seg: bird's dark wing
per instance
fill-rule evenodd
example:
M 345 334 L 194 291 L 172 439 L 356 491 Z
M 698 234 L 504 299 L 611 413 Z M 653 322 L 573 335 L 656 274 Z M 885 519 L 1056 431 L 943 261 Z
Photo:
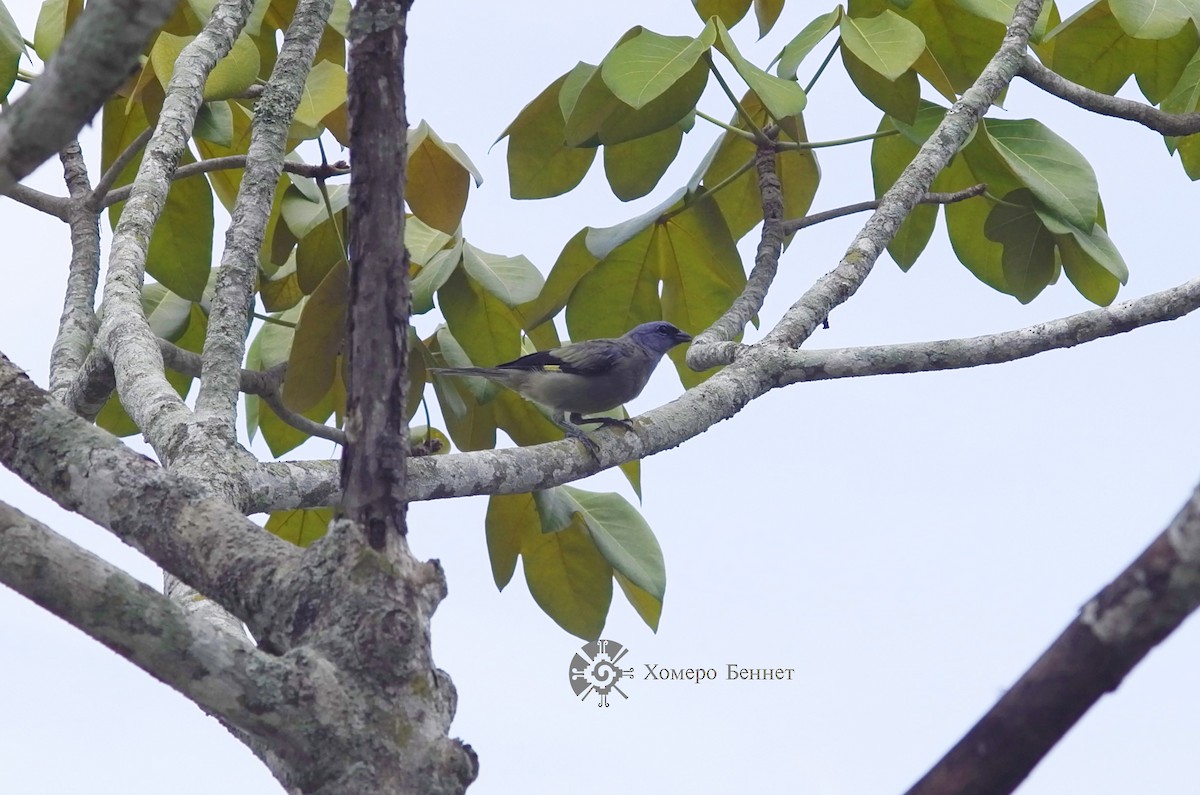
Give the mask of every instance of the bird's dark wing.
M 607 372 L 625 356 L 629 354 L 626 341 L 615 339 L 598 339 L 586 341 L 549 350 L 536 352 L 498 366 L 504 369 L 529 369 L 557 371 L 573 374 L 588 375 L 601 375 Z

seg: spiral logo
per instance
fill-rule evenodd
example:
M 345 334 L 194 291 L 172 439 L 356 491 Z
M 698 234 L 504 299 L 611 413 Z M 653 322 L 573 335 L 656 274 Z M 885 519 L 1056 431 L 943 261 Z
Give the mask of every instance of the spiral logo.
M 621 668 L 616 664 L 629 651 L 616 641 L 602 639 L 586 644 L 573 658 L 570 665 L 570 683 L 573 691 L 581 700 L 585 700 L 594 693 L 598 696 L 597 707 L 609 707 L 609 694 L 615 691 L 627 700 L 628 696 L 618 685 L 624 679 L 633 679 L 634 668 Z

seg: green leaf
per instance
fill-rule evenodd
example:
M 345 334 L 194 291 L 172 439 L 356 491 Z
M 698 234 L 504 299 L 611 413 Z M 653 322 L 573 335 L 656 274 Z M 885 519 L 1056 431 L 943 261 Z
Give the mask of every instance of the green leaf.
M 451 248 L 439 251 L 412 277 L 410 285 L 413 297 L 413 313 L 422 314 L 433 309 L 434 305 L 433 294 L 445 284 L 462 260 L 463 240 L 459 236 Z
M 577 186 L 589 170 L 597 151 L 593 148 L 573 148 L 565 144 L 565 120 L 558 98 L 569 75 L 563 75 L 526 106 L 500 137 L 508 136 L 507 159 L 511 197 L 515 199 L 546 198 L 563 194 Z
M 42 5 L 35 25 L 34 42 L 34 50 L 43 63 L 48 62 L 70 27 L 83 9 L 84 4 L 83 0 L 45 0 Z
M 891 81 L 895 81 L 908 71 L 926 48 L 925 37 L 917 26 L 889 9 L 876 16 L 864 18 L 842 17 L 839 22 L 842 44 L 864 65 Z
M 1176 35 L 1198 10 L 1193 3 L 1170 0 L 1109 0 L 1109 6 L 1112 14 L 1126 34 L 1135 38 L 1157 40 L 1170 38 Z
M 693 0 L 693 6 L 701 20 L 707 21 L 712 17 L 716 16 L 725 26 L 732 27 L 745 16 L 751 5 L 751 0 Z
M 519 308 L 525 320 L 525 328 L 529 329 L 546 323 L 565 307 L 579 281 L 599 263 L 600 259 L 589 251 L 586 242 L 587 235 L 592 231 L 590 227 L 586 227 L 577 233 L 567 242 L 552 268 L 544 286 L 536 299 Z
M 283 402 L 294 411 L 303 412 L 313 408 L 328 394 L 337 374 L 337 360 L 345 333 L 346 296 L 348 281 L 348 268 L 344 262 L 332 269 L 305 303 L 296 328 L 282 390 Z
M 152 233 L 146 259 L 146 271 L 155 279 L 180 295 L 194 301 L 199 301 L 208 282 L 211 268 L 213 229 L 213 194 L 207 181 L 202 175 L 172 182 L 163 211 Z M 181 165 L 195 162 L 195 158 L 186 149 L 180 160 Z
M 634 584 L 619 571 L 614 572 L 615 579 L 627 599 L 641 618 L 655 633 L 658 629 L 663 605 L 662 601 Z
M 281 215 L 292 235 L 298 240 L 306 236 L 322 223 L 330 218 L 324 199 L 317 189 L 314 182 L 303 179 L 297 179 L 287 188 L 281 201 Z M 328 185 L 327 190 L 332 210 L 335 216 L 348 206 L 349 194 L 347 185 Z M 315 195 L 311 197 L 305 194 L 309 186 Z
M 520 355 L 521 326 L 512 309 L 495 297 L 476 280 L 460 269 L 455 269 L 438 293 L 438 303 L 446 319 L 449 330 L 475 364 L 489 366 L 513 360 Z
M 1179 83 L 1184 71 L 1200 46 L 1200 38 L 1194 25 L 1185 25 L 1177 35 L 1167 39 L 1157 40 L 1132 39 L 1128 41 L 1128 49 L 1134 56 L 1135 74 L 1139 87 L 1152 105 L 1161 102 Z
M 19 29 L 4 4 L 0 2 L 0 100 L 6 100 L 16 80 L 20 59 L 26 52 L 24 40 Z
M 921 204 L 915 207 L 905 219 L 888 245 L 887 250 L 903 271 L 910 269 L 931 239 L 936 223 L 938 206 Z M 919 146 L 901 134 L 876 139 L 872 142 L 871 165 L 875 194 L 878 199 L 888 190 L 919 151 Z M 881 132 L 897 129 L 890 117 L 885 116 L 877 129 Z M 945 109 L 937 108 L 943 115 Z
M 433 384 L 451 438 L 458 449 L 465 451 L 494 448 L 497 426 L 492 403 L 482 403 L 469 386 L 470 382 L 483 380 L 451 377 L 434 377 Z M 442 326 L 434 336 L 424 341 L 427 348 L 436 366 L 469 366 L 471 361 L 447 328 Z
M 813 20 L 794 38 L 782 50 L 777 57 L 778 62 L 777 73 L 781 78 L 796 80 L 798 67 L 809 53 L 837 26 L 842 14 L 841 6 L 837 6 L 831 11 Z
M 699 60 L 687 73 L 656 98 L 640 109 L 634 109 L 615 96 L 606 84 L 599 69 L 574 73 L 564 85 L 559 105 L 570 110 L 566 112 L 565 139 L 568 146 L 593 146 L 619 143 L 649 135 L 677 124 L 694 111 L 708 80 L 708 65 Z M 574 86 L 587 74 L 575 100 L 571 102 Z
M 1090 230 L 1097 220 L 1096 211 L 1099 199 L 1096 177 L 1090 165 L 1082 155 L 1063 139 L 1035 120 L 1005 120 L 987 119 L 983 125 L 987 139 L 1015 176 L 1032 191 L 1042 205 L 1064 221 L 1080 229 Z
M 536 299 L 545 282 L 539 271 L 526 257 L 520 255 L 511 257 L 486 252 L 468 243 L 463 243 L 462 261 L 466 274 L 510 309 Z
M 205 83 L 204 100 L 228 99 L 243 94 L 257 79 L 261 65 L 258 48 L 249 37 L 244 34 L 236 39 L 229 53 L 219 61 Z M 195 36 L 177 36 L 167 32 L 160 32 L 150 52 L 150 61 L 160 85 L 166 89 L 174 71 L 174 66 L 185 46 L 193 40 Z
M 324 118 L 346 103 L 347 75 L 345 68 L 339 64 L 328 60 L 321 60 L 316 63 L 307 77 L 294 120 L 310 128 L 321 128 Z
M 648 226 L 633 238 L 614 249 L 588 273 L 581 278 L 567 305 L 566 323 L 571 338 L 577 340 L 619 336 L 638 324 L 663 317 L 658 291 L 660 277 L 652 243 L 656 230 L 654 226 Z
M 945 96 L 947 86 L 939 85 L 941 75 L 948 81 L 950 92 L 962 93 L 976 80 L 1002 42 L 1006 27 L 1012 16 L 1012 8 L 1004 11 L 1004 22 L 999 22 L 970 12 L 957 0 L 915 0 L 908 7 L 899 11 L 900 15 L 920 28 L 924 35 L 926 51 L 914 64 L 914 68 Z M 947 96 L 948 101 L 953 101 L 953 97 Z
M 986 238 L 1003 245 L 1002 263 L 1006 284 L 1021 303 L 1028 303 L 1053 281 L 1056 275 L 1055 254 L 1053 237 L 1041 220 L 1034 205 L 1032 192 L 1024 189 L 1006 194 L 1002 202 L 993 207 L 984 224 Z
M 793 81 L 772 75 L 761 69 L 744 58 L 737 49 L 727 29 L 718 21 L 716 47 L 729 61 L 748 86 L 759 98 L 763 105 L 774 119 L 779 120 L 799 114 L 804 109 L 807 99 L 803 89 Z
M 509 495 L 492 495 L 489 500 L 485 523 L 485 535 L 494 581 L 501 591 L 511 581 L 521 550 L 522 540 L 525 530 L 538 521 L 532 494 L 524 493 Z
M 1052 58 L 1047 65 L 1065 78 L 1102 93 L 1115 94 L 1127 80 L 1134 68 L 1131 60 L 1125 57 L 1127 36 L 1111 13 L 1107 0 L 1095 0 L 1064 22 L 1047 36 L 1054 44 Z
M 306 295 L 314 292 L 334 267 L 347 261 L 343 245 L 343 234 L 340 230 L 345 228 L 346 212 L 342 211 L 335 218 L 326 220 L 300 239 L 295 252 L 297 284 Z
M 735 243 L 718 210 L 711 202 L 699 202 L 662 224 L 656 238 L 657 267 L 663 278 L 662 299 L 663 318 L 692 333 L 708 328 L 731 304 L 744 287 L 746 279 Z M 689 388 L 702 382 L 714 373 L 715 369 L 698 373 L 690 369 L 684 361 L 685 346 L 680 346 L 669 354 L 685 387 Z
M 260 295 L 264 305 L 268 312 L 280 312 L 295 306 L 305 295 L 304 291 L 300 288 L 296 271 L 296 261 L 294 251 L 286 263 L 269 278 L 261 271 L 258 283 Z
M 985 225 L 995 202 L 980 197 L 968 201 L 958 202 L 944 206 L 949 238 L 957 257 L 974 276 L 998 291 L 1008 294 L 1013 293 L 1006 281 L 1002 262 L 1003 247 L 985 236 Z M 934 183 L 934 190 L 949 190 L 958 189 L 982 181 L 979 176 L 968 164 L 968 159 L 960 156 L 955 158 Z
M 430 226 L 452 235 L 459 227 L 466 204 L 471 177 L 475 177 L 477 185 L 483 182 L 474 166 L 458 146 L 443 141 L 423 120 L 408 136 L 408 172 L 405 198 L 414 214 Z
M 1042 221 L 1054 237 L 1064 269 L 1070 281 L 1085 298 L 1101 306 L 1107 306 L 1114 300 L 1121 285 L 1128 282 L 1128 269 L 1122 257 L 1102 226 L 1097 224 L 1088 233 L 1063 223 L 1042 210 L 1039 214 Z
M 574 503 L 573 510 L 582 515 L 586 527 L 601 554 L 614 568 L 635 584 L 661 601 L 666 590 L 666 573 L 661 549 L 649 526 L 637 510 L 617 493 L 596 493 L 567 486 L 559 487 Z
M 294 336 L 294 329 L 279 324 L 264 323 L 259 329 L 247 350 L 246 359 L 246 368 L 259 371 L 265 370 L 287 361 Z M 260 427 L 260 408 L 266 409 L 257 396 L 246 394 L 246 422 L 247 434 L 252 441 Z M 289 323 L 294 323 L 298 320 L 307 297 L 303 297 L 299 304 L 272 316 Z
M 914 71 L 906 72 L 893 82 L 861 61 L 847 47 L 842 47 L 841 52 L 843 63 L 851 79 L 862 95 L 882 111 L 902 122 L 911 123 L 915 121 L 920 101 L 920 90 L 919 81 Z
M 526 532 L 522 538 L 522 554 L 525 576 L 531 595 L 541 608 L 563 629 L 583 639 L 596 640 L 603 629 L 612 596 L 613 569 L 600 553 L 587 531 L 577 525 L 559 532 L 547 534 Z
M 228 101 L 205 102 L 201 107 L 196 119 L 193 131 L 193 138 L 200 140 L 206 140 L 225 147 L 232 147 L 234 130 L 233 123 L 233 112 Z
M 314 508 L 316 509 L 276 511 L 271 513 L 265 525 L 265 529 L 285 540 L 301 547 L 306 547 L 326 534 L 334 513 L 332 508 Z
M 677 125 L 658 132 L 632 141 L 605 146 L 604 161 L 606 176 L 614 194 L 623 201 L 629 201 L 646 195 L 652 191 L 678 154 L 684 131 Z
M 642 108 L 674 86 L 689 74 L 713 43 L 715 32 L 710 22 L 699 38 L 664 36 L 640 27 L 634 28 L 604 59 L 600 67 L 602 79 L 617 99 L 635 110 Z
M 766 36 L 774 26 L 783 10 L 784 0 L 753 0 L 754 9 L 759 30 L 759 38 Z M 732 26 L 732 22 L 726 22 L 727 26 Z

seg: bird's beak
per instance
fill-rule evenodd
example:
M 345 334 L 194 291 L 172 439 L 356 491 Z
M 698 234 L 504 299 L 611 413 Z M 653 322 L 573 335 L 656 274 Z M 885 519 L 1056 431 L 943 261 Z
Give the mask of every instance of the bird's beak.
M 675 343 L 680 344 L 690 342 L 693 338 L 692 336 L 681 330 L 678 330 L 675 336 Z

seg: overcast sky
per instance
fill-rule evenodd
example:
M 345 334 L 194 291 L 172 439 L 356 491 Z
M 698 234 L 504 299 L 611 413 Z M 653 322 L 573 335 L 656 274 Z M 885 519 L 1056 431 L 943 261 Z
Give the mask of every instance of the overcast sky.
M 635 677 L 606 711 L 574 698 L 568 667 L 582 642 L 559 629 L 530 599 L 520 572 L 502 594 L 493 585 L 482 531 L 486 497 L 416 504 L 410 510 L 411 541 L 419 556 L 441 558 L 451 588 L 433 623 L 435 661 L 451 674 L 461 697 L 454 732 L 478 750 L 482 771 L 472 793 L 798 792 L 848 794 L 902 792 L 950 747 L 1058 634 L 1079 608 L 1161 531 L 1198 481 L 1195 349 L 1200 319 L 1189 318 L 1069 350 L 978 370 L 806 384 L 775 391 L 693 441 L 643 462 L 644 514 L 665 550 L 669 583 L 661 625 L 654 635 L 617 594 L 604 636 L 627 646 Z M 466 150 L 486 179 L 469 203 L 463 227 L 469 241 L 492 252 L 526 255 L 545 272 L 578 228 L 613 224 L 649 208 L 685 181 L 717 132 L 700 121 L 656 193 L 628 207 L 611 196 L 597 165 L 579 190 L 561 199 L 519 203 L 508 199 L 503 144 L 488 148 L 521 107 L 578 60 L 598 61 L 626 28 L 639 23 L 664 34 L 696 34 L 701 27 L 688 2 L 417 2 L 410 20 L 409 113 Z M 190 702 L 12 592 L 0 587 L 0 792 L 275 793 L 280 788 L 251 754 Z M 1200 635 L 1189 622 L 1081 722 L 1026 782 L 1023 794 L 1177 792 L 1194 790 Z M 1110 232 L 1132 271 L 1121 300 L 1169 287 L 1196 275 L 1191 243 L 1198 193 L 1154 133 L 1064 107 L 1017 81 L 995 117 L 1040 118 L 1084 153 L 1097 171 Z M 810 343 L 815 347 L 927 340 L 1001 331 L 1091 308 L 1064 279 L 1026 307 L 985 287 L 957 264 L 940 225 L 927 252 L 907 275 L 885 257 L 864 287 Z M 8 282 L 0 294 L 0 348 L 44 385 L 69 254 L 66 227 L 10 201 L 0 209 Z M 833 268 L 865 216 L 802 230 L 786 253 L 762 318 L 766 330 L 816 277 Z M 0 496 L 157 587 L 157 569 L 102 530 L 62 511 L 3 471 Z M 879 112 L 855 98 L 836 63 L 811 95 L 806 120 L 813 140 L 868 133 L 878 125 Z M 820 152 L 823 179 L 814 210 L 871 199 L 867 144 Z M 744 53 L 764 63 L 824 6 L 792 0 L 773 33 L 756 45 L 752 19 L 733 30 Z M 721 681 L 700 684 L 645 680 L 645 666 L 718 669 Z M 674 398 L 682 387 L 666 366 L 631 408 L 638 413 Z M 724 681 L 728 665 L 795 669 L 791 682 Z M 38 4 L 17 0 L 8 8 L 30 38 Z M 30 183 L 62 194 L 61 169 L 52 161 Z M 633 495 L 621 477 L 602 474 L 582 486 Z M 324 441 L 302 447 L 294 457 L 329 457 L 333 446 Z M 94 179 L 98 168 L 98 130 L 84 131 Z M 719 118 L 731 111 L 712 90 L 701 107 Z M 824 52 L 821 47 L 800 71 L 806 79 Z M 415 322 L 427 334 L 438 320 L 430 315 Z

